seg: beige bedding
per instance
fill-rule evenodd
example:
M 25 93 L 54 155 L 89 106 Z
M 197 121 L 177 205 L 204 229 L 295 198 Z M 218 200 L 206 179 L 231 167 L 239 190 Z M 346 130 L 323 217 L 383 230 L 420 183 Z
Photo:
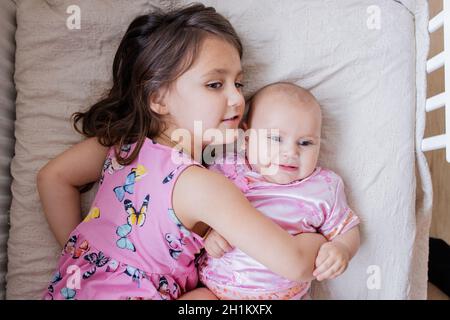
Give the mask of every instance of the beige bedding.
M 5 0 L 0 2 L 0 85 L 0 179 L 0 299 L 5 299 L 5 281 L 7 262 L 7 243 L 9 232 L 9 211 L 11 204 L 11 184 L 12 178 L 9 171 L 11 160 L 14 154 L 14 137 L 15 101 L 16 92 L 13 82 L 15 46 L 14 36 L 16 27 L 15 22 L 15 12 L 16 8 L 12 0 Z

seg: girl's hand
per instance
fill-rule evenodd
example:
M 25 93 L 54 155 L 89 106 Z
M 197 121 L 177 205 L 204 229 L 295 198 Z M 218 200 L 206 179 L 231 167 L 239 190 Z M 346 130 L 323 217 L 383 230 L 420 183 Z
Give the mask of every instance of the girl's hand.
M 342 274 L 346 269 L 350 260 L 351 256 L 348 248 L 343 244 L 337 241 L 331 241 L 327 242 L 320 247 L 316 260 L 316 268 L 313 273 L 313 276 L 319 281 L 329 279 L 333 279 Z
M 208 234 L 204 242 L 205 249 L 208 254 L 214 258 L 218 258 L 222 257 L 225 253 L 231 250 L 232 250 L 232 246 L 218 233 L 213 229 L 211 229 L 211 230 Z

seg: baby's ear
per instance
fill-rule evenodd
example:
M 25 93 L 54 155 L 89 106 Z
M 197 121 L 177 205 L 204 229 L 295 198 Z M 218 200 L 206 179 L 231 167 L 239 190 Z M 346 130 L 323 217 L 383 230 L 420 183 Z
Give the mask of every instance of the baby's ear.
M 158 91 L 151 94 L 149 98 L 149 103 L 150 109 L 156 113 L 161 115 L 165 115 L 169 114 L 169 109 L 165 103 L 163 98 L 164 98 L 160 91 L 158 89 Z

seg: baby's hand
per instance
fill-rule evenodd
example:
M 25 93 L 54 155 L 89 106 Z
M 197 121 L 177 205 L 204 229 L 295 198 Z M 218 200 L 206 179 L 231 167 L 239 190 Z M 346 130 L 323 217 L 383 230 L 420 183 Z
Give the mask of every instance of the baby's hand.
M 342 274 L 346 269 L 348 265 L 350 258 L 350 254 L 348 248 L 343 244 L 339 242 L 335 241 L 336 242 L 331 241 L 325 243 L 320 247 L 315 263 L 316 268 L 313 273 L 313 276 L 319 281 L 329 279 L 333 279 L 338 276 Z
M 232 248 L 230 244 L 218 233 L 213 229 L 212 229 L 207 236 L 204 242 L 206 252 L 211 256 L 215 258 L 219 258 L 225 253 L 231 250 Z

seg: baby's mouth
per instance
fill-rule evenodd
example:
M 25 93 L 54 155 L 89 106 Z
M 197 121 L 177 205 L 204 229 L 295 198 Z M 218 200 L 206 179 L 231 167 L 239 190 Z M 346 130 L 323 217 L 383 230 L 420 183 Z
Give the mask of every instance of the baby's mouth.
M 286 171 L 290 172 L 294 172 L 298 170 L 298 167 L 296 166 L 287 165 L 279 164 L 279 168 Z

